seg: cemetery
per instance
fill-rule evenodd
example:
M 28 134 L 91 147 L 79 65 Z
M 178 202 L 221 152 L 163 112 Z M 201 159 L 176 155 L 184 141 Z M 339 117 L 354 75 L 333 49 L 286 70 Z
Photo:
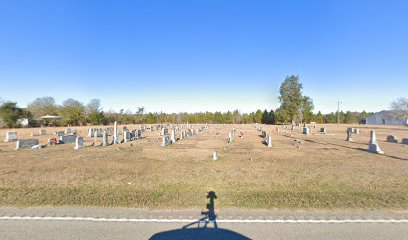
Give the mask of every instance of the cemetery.
M 219 207 L 280 208 L 408 208 L 407 194 L 408 182 L 408 132 L 405 127 L 393 126 L 381 126 L 321 124 L 295 126 L 255 124 L 178 124 L 126 125 L 116 123 L 108 126 L 79 126 L 67 128 L 57 127 L 22 129 L 1 129 L 0 154 L 1 189 L 0 202 L 9 205 L 73 205 L 146 207 L 157 208 L 194 207 L 200 202 L 199 195 L 210 188 L 226 196 Z M 52 193 L 58 192 L 58 198 Z M 34 136 L 30 133 L 39 133 Z

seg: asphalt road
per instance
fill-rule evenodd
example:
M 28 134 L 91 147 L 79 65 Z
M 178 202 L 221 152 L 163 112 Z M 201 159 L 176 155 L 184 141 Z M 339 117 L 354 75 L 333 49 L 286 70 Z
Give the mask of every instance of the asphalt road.
M 389 239 L 408 239 L 408 221 L 407 212 L 366 212 L 362 211 L 338 212 L 279 211 L 260 211 L 226 210 L 219 213 L 215 218 L 217 226 L 211 220 L 205 228 L 205 222 L 195 223 L 194 219 L 198 219 L 203 216 L 195 210 L 177 211 L 155 211 L 131 209 L 77 208 L 29 208 L 25 209 L 11 208 L 0 208 L 0 239 L 4 240 L 13 239 L 101 239 L 236 239 Z

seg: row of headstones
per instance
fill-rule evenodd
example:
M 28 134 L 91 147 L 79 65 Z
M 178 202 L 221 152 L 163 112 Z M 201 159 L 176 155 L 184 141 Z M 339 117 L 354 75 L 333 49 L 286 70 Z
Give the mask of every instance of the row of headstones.
M 113 131 L 117 133 L 115 134 L 113 134 L 112 142 L 109 141 L 109 136 L 108 131 L 102 131 L 102 142 L 101 146 L 106 146 L 111 145 L 117 143 L 115 144 L 126 142 L 128 142 L 140 139 L 142 135 L 142 131 L 141 129 L 129 131 L 131 130 L 125 129 L 124 129 L 123 132 L 123 139 L 120 141 L 118 138 L 118 136 L 117 131 Z M 95 138 L 95 143 L 96 141 L 96 136 Z
M 384 151 L 382 151 L 376 139 L 376 132 L 373 130 L 371 130 L 370 133 L 370 139 L 368 149 L 368 151 L 373 153 L 380 154 L 384 154 Z M 352 137 L 352 133 L 359 133 L 359 131 L 355 131 L 355 129 L 350 129 L 350 127 L 347 131 L 347 141 L 353 141 Z M 398 143 L 398 140 L 393 135 L 389 135 L 386 140 L 388 141 L 386 142 L 391 142 Z M 403 144 L 407 144 L 408 146 L 408 138 L 403 138 L 401 143 Z
M 8 142 L 13 142 L 18 140 L 18 133 L 14 131 L 8 131 L 7 133 L 6 131 L 5 140 L 3 141 Z M 38 130 L 38 134 L 36 133 L 32 133 L 29 135 L 33 136 L 37 136 L 46 135 L 46 130 L 44 129 L 40 129 Z
M 162 137 L 162 142 L 161 146 L 167 146 L 177 141 L 176 132 L 176 128 L 172 129 L 171 128 L 171 133 L 169 137 L 168 130 L 167 128 L 163 128 L 162 131 L 161 135 Z M 208 130 L 207 126 L 205 127 L 199 127 L 196 132 L 196 129 L 190 128 L 186 131 L 181 131 L 179 140 L 185 139 L 195 135 L 199 132 L 205 131 L 207 128 Z
M 309 127 L 303 127 L 302 132 L 302 133 L 307 135 L 311 134 L 311 131 Z M 328 132 L 327 133 L 327 128 L 321 127 L 319 133 L 322 134 L 327 134 Z
M 348 128 L 346 132 L 347 132 L 347 136 L 346 141 L 353 142 L 352 134 L 360 134 L 360 130 L 357 128 Z
M 70 135 L 65 135 L 60 137 L 60 143 L 75 143 L 75 145 L 74 149 L 79 149 L 83 147 L 84 146 L 84 142 L 83 137 L 80 137 L 74 134 Z M 38 149 L 43 147 L 39 144 L 39 140 L 37 139 L 21 139 L 16 141 L 16 150 L 23 148 L 27 148 Z
M 398 138 L 394 135 L 388 135 L 386 139 L 387 142 L 395 143 L 399 143 Z M 408 145 L 408 138 L 402 138 L 401 143 L 402 144 Z
M 76 129 L 72 130 L 71 128 L 65 128 L 65 130 L 63 131 L 58 131 L 54 132 L 54 135 L 61 137 L 61 136 L 68 135 L 76 134 L 77 133 Z

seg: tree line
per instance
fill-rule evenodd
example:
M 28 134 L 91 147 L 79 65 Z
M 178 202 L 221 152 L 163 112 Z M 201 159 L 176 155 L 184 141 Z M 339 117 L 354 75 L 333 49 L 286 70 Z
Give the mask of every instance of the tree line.
M 42 125 L 49 126 L 72 126 L 95 125 L 108 125 L 116 121 L 122 124 L 144 124 L 167 123 L 197 123 L 244 124 L 256 123 L 269 124 L 308 123 L 312 122 L 321 123 L 337 123 L 337 113 L 322 114 L 321 112 L 313 114 L 314 106 L 313 101 L 309 96 L 305 96 L 301 93 L 303 87 L 299 80 L 298 76 L 293 75 L 285 78 L 279 89 L 280 97 L 279 96 L 280 107 L 274 110 L 258 110 L 248 113 L 242 113 L 238 110 L 224 112 L 216 111 L 217 112 L 175 113 L 151 112 L 145 113 L 144 107 L 138 107 L 137 112 L 126 111 L 122 109 L 118 112 L 112 111 L 103 111 L 100 99 L 93 99 L 85 104 L 77 100 L 70 98 L 64 101 L 59 106 L 53 97 L 40 97 L 28 104 L 26 108 L 22 108 L 18 107 L 17 103 L 10 101 L 0 102 L 0 127 L 22 127 L 21 119 L 28 119 L 28 125 L 33 127 Z M 339 112 L 340 123 L 359 123 L 372 113 L 362 112 L 348 112 Z M 59 116 L 58 120 L 50 118 L 44 119 L 40 118 L 47 115 Z

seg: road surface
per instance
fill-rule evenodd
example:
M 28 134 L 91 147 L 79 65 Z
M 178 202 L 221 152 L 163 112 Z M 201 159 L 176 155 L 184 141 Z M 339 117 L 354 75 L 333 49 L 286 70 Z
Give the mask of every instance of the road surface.
M 281 210 L 263 211 L 229 209 L 217 212 L 213 218 L 207 214 L 202 215 L 199 209 L 179 211 L 166 211 L 117 208 L 88 208 L 62 207 L 56 208 L 41 207 L 37 208 L 0 208 L 0 239 L 4 240 L 11 239 L 132 239 L 271 239 L 408 239 L 408 211 L 385 212 L 381 211 L 285 211 Z M 203 221 L 196 222 L 199 218 Z

